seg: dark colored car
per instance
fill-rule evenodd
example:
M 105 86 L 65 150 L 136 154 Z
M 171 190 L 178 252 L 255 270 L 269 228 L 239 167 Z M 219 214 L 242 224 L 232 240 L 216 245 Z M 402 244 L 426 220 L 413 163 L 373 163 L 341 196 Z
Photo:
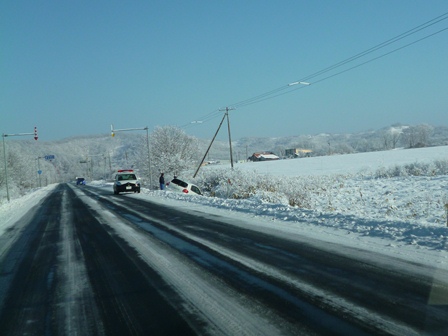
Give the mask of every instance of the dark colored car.
M 86 183 L 85 178 L 81 177 L 77 177 L 76 180 L 76 185 L 85 185 Z

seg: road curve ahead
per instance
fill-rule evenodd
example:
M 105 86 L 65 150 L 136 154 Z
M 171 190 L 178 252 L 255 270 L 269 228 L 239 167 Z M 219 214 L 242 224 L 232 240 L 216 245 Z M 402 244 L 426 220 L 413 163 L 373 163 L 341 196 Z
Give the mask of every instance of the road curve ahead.
M 448 306 L 445 300 L 448 292 L 448 276 L 445 270 L 434 270 L 418 264 L 409 265 L 397 259 L 385 260 L 384 256 L 362 258 L 363 251 L 355 250 L 339 254 L 322 243 L 298 238 L 290 239 L 258 232 L 229 224 L 227 220 L 198 213 L 184 212 L 152 203 L 129 194 L 116 195 L 102 189 L 61 184 L 37 206 L 31 210 L 0 238 L 0 335 L 273 335 L 448 335 Z

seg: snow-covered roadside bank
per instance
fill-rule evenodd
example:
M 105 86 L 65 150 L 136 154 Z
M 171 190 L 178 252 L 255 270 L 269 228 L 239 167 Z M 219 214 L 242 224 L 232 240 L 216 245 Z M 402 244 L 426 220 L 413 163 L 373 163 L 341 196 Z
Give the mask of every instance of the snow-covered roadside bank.
M 420 176 L 407 175 L 384 178 L 374 178 L 377 168 L 404 167 L 397 164 L 414 164 L 417 169 L 425 166 L 415 162 L 432 164 L 436 160 L 447 160 L 448 146 L 431 148 L 355 154 L 317 158 L 296 159 L 238 165 L 249 169 L 239 171 L 243 176 L 243 182 L 254 183 L 257 175 L 249 168 L 258 167 L 260 171 L 270 171 L 270 176 L 284 179 L 293 187 L 297 187 L 288 179 L 305 181 L 297 186 L 309 188 L 306 193 L 308 208 L 291 207 L 281 192 L 267 194 L 259 191 L 246 199 L 235 199 L 177 194 L 169 191 L 150 191 L 142 188 L 142 194 L 128 194 L 122 196 L 141 198 L 190 211 L 198 211 L 209 217 L 218 216 L 228 219 L 229 224 L 244 225 L 257 230 L 290 236 L 298 235 L 336 244 L 346 245 L 364 250 L 370 250 L 429 265 L 439 268 L 448 268 L 448 229 L 447 224 L 448 174 Z M 54 187 L 50 186 L 35 191 L 21 198 L 0 206 L 0 235 Z M 112 185 L 99 181 L 92 181 L 89 185 L 104 188 L 112 194 Z M 320 171 L 316 170 L 316 162 L 321 166 Z M 327 162 L 321 165 L 323 159 Z M 331 173 L 336 169 L 338 173 Z
M 41 188 L 34 189 L 24 196 L 10 201 L 0 205 L 0 236 L 11 226 L 17 221 L 28 211 L 37 204 L 55 188 L 58 184 L 52 184 L 45 187 Z
M 408 258 L 406 250 L 420 251 L 414 259 L 421 261 L 423 251 L 430 254 L 436 253 L 428 262 L 444 260 L 437 257 L 440 253 L 446 253 L 448 248 L 447 207 L 448 202 L 447 146 L 413 149 L 401 149 L 379 152 L 249 163 L 236 165 L 234 173 L 215 165 L 205 167 L 203 171 L 216 171 L 222 182 L 229 177 L 232 183 L 228 188 L 237 190 L 237 196 L 245 196 L 238 189 L 241 184 L 245 192 L 248 184 L 259 185 L 266 190 L 278 190 L 271 192 L 257 189 L 248 199 L 234 200 L 215 198 L 205 202 L 212 206 L 237 212 L 239 218 L 246 215 L 257 216 L 271 222 L 271 226 L 277 228 L 284 225 L 299 230 L 304 227 L 303 234 L 317 236 L 323 239 L 323 232 L 334 230 L 326 240 L 337 236 L 341 243 L 347 244 L 351 241 L 362 247 L 369 241 L 381 251 L 385 245 L 391 255 L 403 255 Z M 306 204 L 300 208 L 290 206 L 286 194 L 302 193 Z
M 271 233 L 292 239 L 296 236 L 301 238 L 306 237 L 331 244 L 335 248 L 345 246 L 359 249 L 359 254 L 363 253 L 367 259 L 369 251 L 419 263 L 436 268 L 448 269 L 448 228 L 438 225 L 422 225 L 405 221 L 377 220 L 365 219 L 351 215 L 334 214 L 300 209 L 282 205 L 267 203 L 255 200 L 233 200 L 195 196 L 188 196 L 166 191 L 157 191 L 151 192 L 144 190 L 142 194 L 129 194 L 128 197 L 141 198 L 164 205 L 178 208 L 183 211 L 198 213 L 211 218 L 219 216 L 221 220 L 226 219 L 230 224 L 242 226 L 266 233 Z

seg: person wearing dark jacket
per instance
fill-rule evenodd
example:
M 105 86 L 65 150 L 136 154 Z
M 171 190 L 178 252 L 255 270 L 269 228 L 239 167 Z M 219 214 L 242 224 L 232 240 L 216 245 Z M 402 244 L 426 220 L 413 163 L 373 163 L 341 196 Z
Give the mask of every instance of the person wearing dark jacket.
M 165 185 L 164 174 L 165 173 L 161 173 L 160 177 L 159 178 L 160 190 L 164 190 Z

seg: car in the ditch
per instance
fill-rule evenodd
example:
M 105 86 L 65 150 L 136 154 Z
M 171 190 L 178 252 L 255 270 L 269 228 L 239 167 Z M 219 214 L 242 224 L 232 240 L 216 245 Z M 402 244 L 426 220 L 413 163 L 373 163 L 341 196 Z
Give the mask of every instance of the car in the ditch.
M 113 190 L 115 195 L 117 195 L 121 192 L 129 192 L 140 193 L 140 189 L 141 185 L 136 176 L 135 171 L 130 169 L 126 170 L 122 170 L 118 170 L 115 176 L 113 186 Z
M 197 186 L 189 182 L 177 178 L 173 178 L 168 184 L 167 182 L 167 190 L 186 194 L 193 194 L 202 195 L 202 193 L 201 189 Z

